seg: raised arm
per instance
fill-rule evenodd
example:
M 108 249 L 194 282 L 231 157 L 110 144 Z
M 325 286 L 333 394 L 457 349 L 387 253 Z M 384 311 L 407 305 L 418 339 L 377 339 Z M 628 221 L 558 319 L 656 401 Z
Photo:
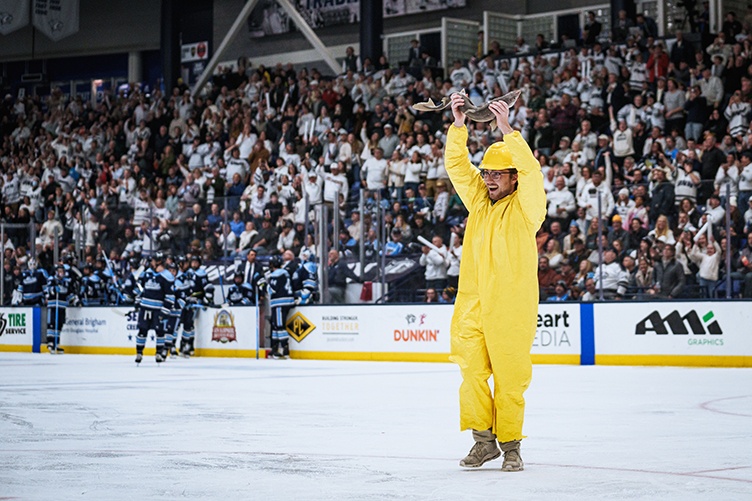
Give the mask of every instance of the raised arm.
M 543 186 L 543 177 L 538 160 L 534 156 L 528 144 L 523 138 L 519 131 L 514 131 L 508 122 L 509 108 L 506 102 L 500 101 L 490 103 L 489 108 L 496 117 L 498 127 L 504 135 L 504 140 L 511 154 L 513 163 L 518 172 L 518 182 L 517 193 L 520 200 L 523 213 L 529 224 L 536 232 L 545 219 L 546 213 L 546 195 Z
M 452 109 L 455 120 L 453 125 L 449 128 L 445 150 L 445 167 L 458 194 L 469 211 L 487 194 L 487 189 L 479 174 L 478 170 L 473 166 L 469 159 L 467 144 L 468 132 L 464 124 L 465 116 L 459 109 L 465 102 L 459 94 L 453 94 L 452 99 Z

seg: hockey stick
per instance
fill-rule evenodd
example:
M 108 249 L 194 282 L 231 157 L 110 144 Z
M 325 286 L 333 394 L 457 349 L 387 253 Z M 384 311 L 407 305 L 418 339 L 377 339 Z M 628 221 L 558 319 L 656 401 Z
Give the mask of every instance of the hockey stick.
M 256 303 L 255 306 L 256 316 L 255 329 L 256 333 L 255 338 L 255 342 L 256 360 L 260 359 L 259 358 L 259 340 L 260 332 L 259 327 L 260 315 L 259 300 L 258 287 L 256 287 L 255 294 Z
M 225 269 L 221 264 L 219 267 L 218 265 L 218 270 L 222 270 L 219 273 L 220 289 L 221 287 L 223 302 L 222 300 L 222 305 L 223 305 L 227 304 L 223 283 L 223 277 Z
M 56 303 L 55 312 L 55 335 L 53 341 L 53 352 L 57 354 L 60 332 L 59 325 L 59 283 L 55 288 L 55 305 Z

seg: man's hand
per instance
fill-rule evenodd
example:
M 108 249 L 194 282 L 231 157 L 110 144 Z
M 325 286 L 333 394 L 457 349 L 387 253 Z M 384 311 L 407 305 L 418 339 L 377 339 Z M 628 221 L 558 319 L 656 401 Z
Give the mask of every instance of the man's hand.
M 507 103 L 503 101 L 495 101 L 490 103 L 489 108 L 496 118 L 497 125 L 498 127 L 504 135 L 512 133 L 514 130 L 510 125 L 508 120 L 509 118 L 509 107 Z
M 463 127 L 465 124 L 465 119 L 466 115 L 460 109 L 465 103 L 463 96 L 459 93 L 454 93 L 451 97 L 451 107 L 454 118 L 454 125 L 457 127 Z

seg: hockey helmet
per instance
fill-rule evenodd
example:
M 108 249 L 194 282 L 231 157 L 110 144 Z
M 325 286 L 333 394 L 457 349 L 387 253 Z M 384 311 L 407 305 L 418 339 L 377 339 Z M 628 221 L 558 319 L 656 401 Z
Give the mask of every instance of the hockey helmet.
M 129 264 L 132 269 L 136 269 L 139 268 L 140 264 L 140 259 L 136 257 L 131 257 L 129 260 Z
M 282 264 L 282 260 L 280 256 L 272 256 L 269 261 L 269 265 L 274 268 L 281 268 Z
M 165 261 L 165 254 L 161 251 L 157 251 L 157 252 L 153 254 L 152 259 L 155 263 L 159 264 L 163 264 Z
M 197 262 L 200 267 L 202 263 L 201 255 L 195 254 L 191 256 L 191 263 L 192 265 L 194 261 Z
M 234 281 L 238 283 L 242 283 L 244 279 L 244 273 L 240 271 L 236 271 L 233 276 L 233 281 Z

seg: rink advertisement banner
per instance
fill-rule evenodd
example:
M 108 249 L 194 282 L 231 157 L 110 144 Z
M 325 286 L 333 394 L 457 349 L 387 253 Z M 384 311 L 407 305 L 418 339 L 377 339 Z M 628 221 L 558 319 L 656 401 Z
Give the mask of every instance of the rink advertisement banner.
M 205 310 L 200 310 L 195 322 L 196 334 L 195 346 L 197 355 L 206 356 L 241 357 L 255 356 L 257 328 L 257 316 L 255 307 L 224 307 L 220 308 L 209 308 Z
M 137 325 L 137 314 L 135 307 L 72 307 L 66 309 L 66 320 L 60 336 L 60 345 L 65 349 L 66 353 L 122 354 L 135 353 L 136 339 L 138 330 Z M 156 341 L 154 332 L 150 332 L 147 338 L 147 353 L 153 353 Z
M 651 302 L 643 303 L 594 304 L 594 320 L 596 364 L 612 364 L 752 366 L 752 339 L 750 328 L 752 324 L 752 309 L 748 303 L 732 302 Z
M 33 0 L 33 26 L 53 41 L 58 41 L 79 31 L 79 0 Z
M 448 361 L 450 350 L 450 328 L 453 311 L 453 305 L 416 305 L 303 307 L 297 308 L 288 318 L 286 326 L 291 338 L 291 349 L 293 358 L 355 359 L 421 361 Z M 538 326 L 532 350 L 534 363 L 579 363 L 580 349 L 580 329 L 579 304 L 550 305 L 546 304 L 539 307 Z
M 66 322 L 62 332 L 60 344 L 69 353 L 128 354 L 135 353 L 138 314 L 134 307 L 91 307 L 87 308 L 68 308 Z M 213 356 L 250 356 L 255 353 L 255 325 L 256 319 L 255 308 L 230 307 L 228 308 L 210 308 L 198 311 L 195 322 L 196 342 L 195 340 L 196 355 Z M 150 331 L 147 336 L 146 353 L 153 354 L 156 343 L 156 332 Z M 178 328 L 177 339 L 181 336 L 183 330 Z
M 295 0 L 293 4 L 308 24 L 315 29 L 347 24 L 356 24 L 360 22 L 360 9 L 358 0 Z M 274 0 L 259 0 L 258 4 L 251 13 L 248 19 L 249 36 L 255 38 L 286 33 L 295 30 L 294 24 L 282 7 Z M 466 7 L 466 0 L 383 0 L 383 13 L 385 18 L 416 14 L 434 11 Z
M 33 308 L 0 308 L 0 351 L 24 351 L 31 352 L 34 344 L 34 321 Z
M 6 35 L 29 24 L 29 4 L 30 0 L 0 0 L 0 34 Z

